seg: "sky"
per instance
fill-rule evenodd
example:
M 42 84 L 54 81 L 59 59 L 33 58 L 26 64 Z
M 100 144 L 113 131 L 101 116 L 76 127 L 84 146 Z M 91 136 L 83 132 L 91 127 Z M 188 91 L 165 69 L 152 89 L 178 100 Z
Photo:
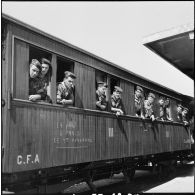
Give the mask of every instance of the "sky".
M 2 12 L 18 19 L 52 35 L 103 58 L 146 78 L 162 85 L 186 95 L 194 96 L 194 81 L 175 68 L 159 56 L 151 51 L 143 45 L 143 39 L 149 35 L 185 24 L 194 23 L 194 1 L 167 1 L 129 2 L 125 1 L 121 2 L 81 2 L 75 1 L 61 2 L 51 2 L 47 1 L 41 2 L 22 2 L 2 2 Z

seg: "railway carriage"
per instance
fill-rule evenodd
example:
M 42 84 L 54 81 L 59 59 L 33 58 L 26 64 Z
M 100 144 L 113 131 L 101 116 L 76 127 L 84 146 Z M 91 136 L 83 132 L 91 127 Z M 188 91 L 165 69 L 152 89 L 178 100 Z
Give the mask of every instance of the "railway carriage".
M 176 106 L 178 102 L 187 106 L 192 99 L 131 72 L 119 66 L 57 38 L 4 14 L 2 18 L 2 134 L 2 186 L 3 190 L 16 191 L 35 190 L 49 192 L 63 188 L 80 181 L 86 181 L 93 190 L 95 187 L 92 182 L 97 179 L 107 177 L 115 173 L 123 172 L 125 176 L 131 177 L 137 168 L 152 162 L 153 166 L 168 165 L 173 164 L 175 160 L 188 157 L 191 153 L 190 133 L 188 128 L 181 123 L 176 122 Z M 50 59 L 52 66 L 52 74 L 49 84 L 48 93 L 52 99 L 52 103 L 41 102 L 32 102 L 28 100 L 29 80 L 29 63 L 34 58 L 39 60 L 43 57 Z M 173 122 L 152 121 L 135 117 L 134 98 L 134 92 L 137 85 L 141 86 L 146 94 L 152 92 L 157 97 L 154 106 L 155 113 L 159 114 L 158 97 L 163 96 L 170 98 L 170 109 Z M 111 112 L 109 108 L 105 111 L 96 110 L 96 90 L 98 81 L 103 81 L 108 84 L 107 97 L 109 102 L 115 85 L 120 86 L 123 90 L 122 99 L 125 109 L 125 115 L 117 117 Z M 75 100 L 73 106 L 64 106 L 56 103 L 56 85 L 63 80 L 64 71 L 71 71 L 76 75 L 74 96 Z

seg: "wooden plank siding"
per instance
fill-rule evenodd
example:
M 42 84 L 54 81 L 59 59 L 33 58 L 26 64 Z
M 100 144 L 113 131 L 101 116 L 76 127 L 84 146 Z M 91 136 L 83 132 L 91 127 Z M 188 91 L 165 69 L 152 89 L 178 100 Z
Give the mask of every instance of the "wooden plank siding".
M 13 94 L 15 98 L 22 99 L 28 99 L 29 78 L 29 46 L 25 42 L 15 39 L 14 44 L 14 61 L 13 72 L 15 72 L 13 80 L 14 86 L 13 90 L 14 88 Z
M 114 114 L 106 117 L 101 114 L 97 114 L 91 115 L 85 111 L 80 113 L 69 112 L 69 109 L 53 108 L 46 106 L 33 104 L 29 105 L 28 102 L 24 103 L 14 101 L 10 123 L 10 159 L 6 166 L 8 172 L 17 171 L 31 170 L 39 168 L 47 168 L 57 166 L 94 161 L 115 159 L 118 158 L 129 157 L 181 150 L 190 149 L 190 145 L 185 143 L 189 138 L 188 132 L 183 126 L 179 125 L 152 123 L 148 121 L 144 123 L 139 119 L 133 120 L 129 119 L 117 118 Z M 18 155 L 22 155 L 22 159 L 18 159 L 23 163 L 19 164 L 17 162 Z M 39 163 L 34 161 L 37 154 L 39 158 Z M 27 163 L 27 155 L 31 155 Z
M 80 108 L 89 109 L 96 109 L 96 96 L 95 77 L 95 69 L 92 68 L 79 63 L 75 63 L 75 65 L 74 72 L 77 77 L 75 81 L 75 106 Z
M 132 83 L 125 81 L 121 79 L 120 84 L 120 86 L 123 90 L 122 96 L 122 100 L 124 107 L 126 116 L 127 115 L 135 115 L 134 110 L 134 104 L 135 106 L 134 99 L 135 99 L 134 96 L 134 85 Z

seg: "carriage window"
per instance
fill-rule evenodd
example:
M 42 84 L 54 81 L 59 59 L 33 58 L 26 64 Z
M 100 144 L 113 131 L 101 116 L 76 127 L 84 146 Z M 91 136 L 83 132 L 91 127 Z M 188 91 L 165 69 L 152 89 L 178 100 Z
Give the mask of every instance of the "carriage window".
M 110 89 L 111 95 L 113 93 L 115 85 L 116 86 L 120 86 L 120 79 L 116 77 L 111 76 L 113 77 L 110 78 Z
M 41 59 L 44 58 L 48 59 L 51 63 L 51 61 L 52 55 L 49 53 L 45 51 L 38 48 L 39 47 L 30 46 L 29 49 L 29 61 L 30 63 L 32 59 L 37 59 L 41 64 Z
M 29 100 L 32 101 L 42 101 L 50 103 L 52 103 L 51 96 L 50 91 L 51 93 L 51 86 L 52 66 L 51 64 L 52 54 L 47 52 L 46 51 L 34 46 L 29 45 L 29 60 L 30 68 L 29 66 L 30 71 L 29 78 Z M 38 75 L 34 77 L 34 68 L 36 67 L 36 68 L 40 67 L 40 68 L 36 70 L 40 70 L 39 71 Z M 41 66 L 36 66 L 32 66 L 32 64 L 38 64 Z M 40 78 L 36 80 L 35 79 L 35 78 Z
M 108 98 L 107 81 L 107 74 L 101 71 L 97 70 L 96 71 L 96 109 L 104 111 L 107 111 L 108 107 Z
M 65 58 L 57 57 L 57 75 L 56 82 L 58 83 L 63 81 L 64 77 L 64 73 L 65 71 L 69 71 L 73 73 L 74 71 L 74 62 L 66 59 Z
M 56 94 L 57 96 L 57 103 L 60 104 L 68 105 L 73 106 L 75 105 L 75 83 L 74 79 L 76 78 L 74 74 L 74 62 L 65 58 L 61 57 L 57 57 L 57 78 L 56 76 L 57 90 Z M 60 82 L 65 81 L 62 83 Z

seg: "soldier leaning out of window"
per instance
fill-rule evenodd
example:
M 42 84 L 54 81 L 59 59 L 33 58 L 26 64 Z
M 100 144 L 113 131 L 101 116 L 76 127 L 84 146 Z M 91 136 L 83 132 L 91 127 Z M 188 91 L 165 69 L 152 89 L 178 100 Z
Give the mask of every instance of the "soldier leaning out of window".
M 143 88 L 142 88 L 139 86 L 137 86 L 135 92 L 135 113 L 137 117 L 140 117 L 144 119 L 145 118 L 144 115 L 144 101 Z
M 159 107 L 160 111 L 160 114 L 159 119 L 163 121 L 167 120 L 166 119 L 166 111 L 165 98 L 164 97 L 160 97 L 159 100 L 160 109 Z
M 107 84 L 101 81 L 99 81 L 98 84 L 98 89 L 96 91 L 96 105 L 97 109 L 105 111 L 103 110 L 106 110 L 107 106 L 106 96 Z
M 58 85 L 57 92 L 57 102 L 58 104 L 69 105 L 73 105 L 74 101 L 74 92 L 73 94 L 74 88 L 74 81 L 76 78 L 76 77 L 72 72 L 66 71 L 64 72 L 65 76 L 63 82 L 62 82 Z
M 124 114 L 122 102 L 121 95 L 123 91 L 122 88 L 121 88 L 117 86 L 115 86 L 114 89 L 114 91 L 111 97 L 111 111 L 116 113 L 116 116 L 122 115 Z
M 151 120 L 153 121 L 155 120 L 155 118 L 153 110 L 153 104 L 155 97 L 156 96 L 152 93 L 149 93 L 148 96 L 147 100 L 144 101 L 144 108 L 145 118 L 153 119 Z
M 172 117 L 171 119 L 170 105 L 170 99 L 168 98 L 166 98 L 165 103 L 166 119 L 167 120 L 174 122 L 173 121 Z
M 31 63 L 30 64 L 29 87 L 29 100 L 32 101 L 44 100 L 46 96 L 46 90 L 44 89 L 42 84 L 38 76 L 41 71 L 41 66 L 40 62 L 36 59 L 32 59 Z
M 177 122 L 182 122 L 183 121 L 182 118 L 182 112 L 183 108 L 181 104 L 178 104 L 177 107 Z
M 182 116 L 182 120 L 184 124 L 185 125 L 189 125 L 189 121 L 188 116 L 189 109 L 185 107 L 183 107 Z
M 52 68 L 51 63 L 48 59 L 44 58 L 42 58 L 41 61 L 41 68 L 42 66 L 41 73 L 39 75 L 40 83 L 41 81 L 42 85 L 46 92 L 47 93 L 47 89 L 49 85 L 49 80 L 52 74 Z M 45 100 L 47 102 L 52 103 L 52 101 L 48 94 L 46 95 Z

